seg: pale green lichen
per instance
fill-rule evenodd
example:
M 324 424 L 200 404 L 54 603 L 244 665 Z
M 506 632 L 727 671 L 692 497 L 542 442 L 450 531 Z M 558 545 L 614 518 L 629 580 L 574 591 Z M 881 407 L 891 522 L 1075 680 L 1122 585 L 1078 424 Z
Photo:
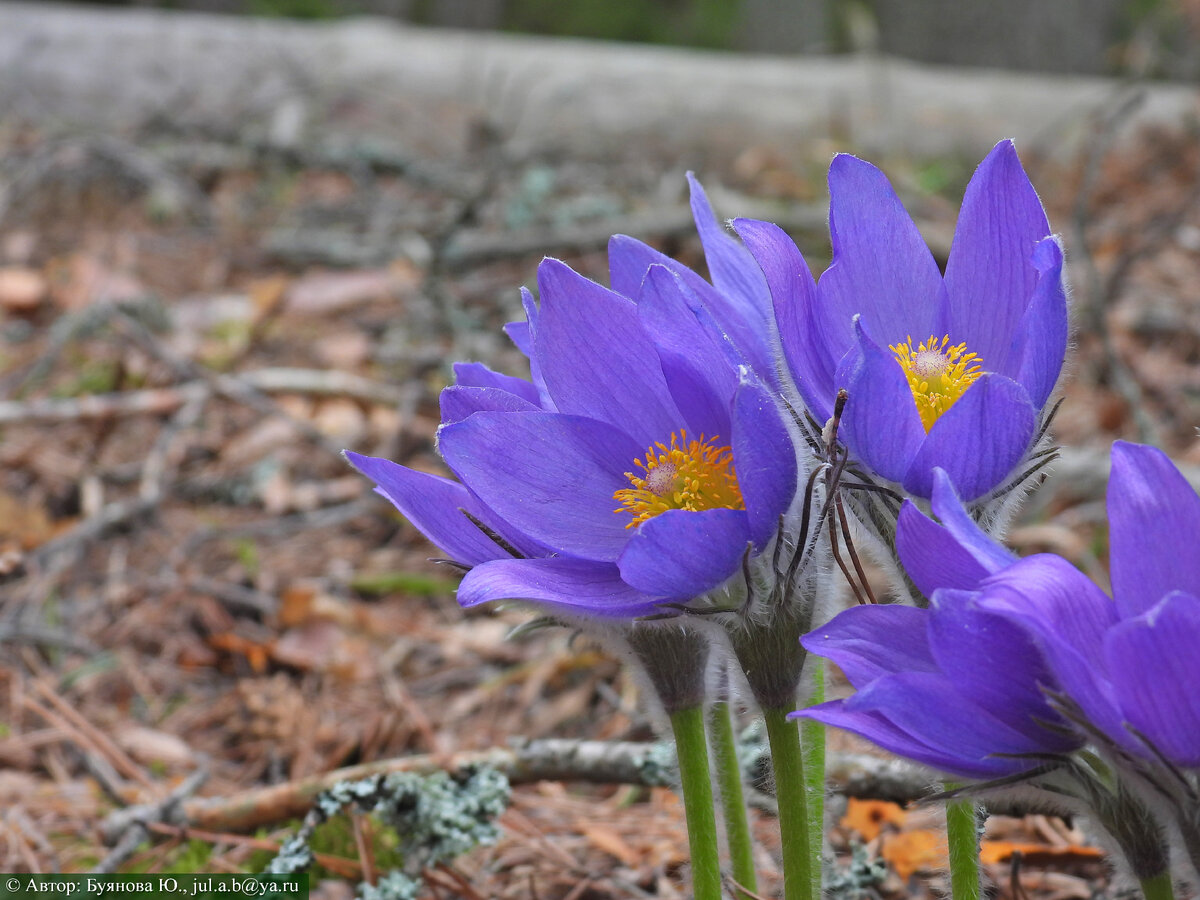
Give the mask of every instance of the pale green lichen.
M 877 897 L 879 893 L 875 890 L 888 876 L 888 867 L 885 861 L 877 858 L 872 859 L 864 845 L 855 842 L 851 848 L 851 860 L 847 866 L 836 868 L 828 872 L 824 885 L 824 891 L 827 896 L 841 900 L 862 900 L 869 897 Z
M 406 872 L 386 872 L 375 885 L 361 884 L 358 892 L 362 900 L 411 900 L 421 885 L 419 874 L 422 870 L 446 862 L 480 845 L 494 843 L 500 832 L 494 821 L 507 807 L 511 793 L 507 778 L 493 768 L 480 766 L 452 775 L 442 771 L 427 775 L 401 773 L 336 784 L 315 798 L 312 809 L 298 833 L 286 842 L 266 870 L 274 874 L 293 874 L 308 869 L 314 862 L 309 843 L 316 827 L 349 807 L 374 814 L 378 820 L 395 831 Z
M 358 900 L 417 900 L 423 884 L 421 880 L 409 876 L 399 871 L 392 871 L 378 879 L 374 886 L 364 882 L 360 884 L 357 893 Z

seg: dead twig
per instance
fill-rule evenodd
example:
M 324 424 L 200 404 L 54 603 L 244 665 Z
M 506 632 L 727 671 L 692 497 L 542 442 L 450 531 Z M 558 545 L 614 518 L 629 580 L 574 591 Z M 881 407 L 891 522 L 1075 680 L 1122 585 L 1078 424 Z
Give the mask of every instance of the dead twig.
M 173 412 L 194 401 L 212 395 L 214 386 L 204 380 L 196 380 L 169 387 L 126 391 L 65 398 L 44 398 L 25 401 L 0 401 L 0 424 L 52 423 L 114 418 L 137 415 L 160 415 Z M 267 393 L 346 397 L 362 402 L 394 407 L 406 402 L 403 389 L 344 372 L 290 368 L 265 368 L 229 376 L 215 376 L 223 380 L 232 379 L 250 390 Z M 224 387 L 236 393 L 227 380 Z
M 203 764 L 159 803 L 128 808 L 112 814 L 105 822 L 105 827 L 111 827 L 113 831 L 104 835 L 107 843 L 116 843 L 112 850 L 91 870 L 95 873 L 112 873 L 135 852 L 138 847 L 149 837 L 151 824 L 172 821 L 178 817 L 181 803 L 202 786 L 209 776 L 208 766 Z
M 139 321 L 119 309 L 113 324 L 141 348 L 170 367 L 181 376 L 190 379 L 200 379 L 208 383 L 216 393 L 267 416 L 279 417 L 305 438 L 337 457 L 343 450 L 316 427 L 291 415 L 261 390 L 238 376 L 217 373 L 181 355 L 169 347 Z
M 154 789 L 154 783 L 136 763 L 107 736 L 51 688 L 40 679 L 32 682 L 33 689 L 53 708 L 53 712 L 28 695 L 23 697 L 26 706 L 38 714 L 50 724 L 72 732 L 86 745 L 93 749 L 125 777 L 134 780 L 147 789 Z
M 343 781 L 355 781 L 382 774 L 408 772 L 427 774 L 443 770 L 452 772 L 483 765 L 499 770 L 515 784 L 543 781 L 567 781 L 614 784 L 662 785 L 672 783 L 675 763 L 664 745 L 645 743 L 550 739 L 533 741 L 514 747 L 394 758 L 348 767 L 308 778 L 244 792 L 230 797 L 196 798 L 183 803 L 177 823 L 191 828 L 219 832 L 246 832 L 265 825 L 304 816 L 317 795 Z M 849 796 L 908 801 L 928 796 L 935 777 L 924 769 L 903 761 L 862 755 L 830 754 L 829 773 L 836 790 Z M 127 819 L 139 816 L 138 807 L 112 814 L 101 828 L 106 841 L 120 840 Z
M 522 747 L 396 758 L 349 767 L 305 779 L 246 792 L 231 798 L 199 798 L 184 804 L 185 820 L 195 827 L 218 831 L 246 831 L 266 824 L 304 816 L 316 795 L 342 781 L 359 780 L 381 774 L 412 772 L 422 774 L 485 765 L 501 770 L 513 783 L 527 783 L 544 780 L 566 780 L 604 783 L 669 784 L 672 762 L 663 745 L 631 742 L 619 743 L 596 741 L 548 740 L 530 742 Z
M 0 643 L 32 644 L 56 647 L 91 656 L 101 651 L 95 644 L 83 637 L 63 630 L 41 625 L 16 622 L 0 624 Z

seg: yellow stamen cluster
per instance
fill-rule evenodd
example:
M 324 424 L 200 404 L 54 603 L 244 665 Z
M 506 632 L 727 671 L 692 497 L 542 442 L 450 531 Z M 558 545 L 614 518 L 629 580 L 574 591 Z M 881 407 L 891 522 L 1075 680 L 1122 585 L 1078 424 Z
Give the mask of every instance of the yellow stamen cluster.
M 927 433 L 940 416 L 946 412 L 983 373 L 979 357 L 973 353 L 967 353 L 965 343 L 949 346 L 949 335 L 939 339 L 932 336 L 913 350 L 913 341 L 910 335 L 907 341 L 890 347 L 904 371 L 913 395 L 924 428 Z
M 634 528 L 643 522 L 668 510 L 677 509 L 697 511 L 721 508 L 744 509 L 744 502 L 738 485 L 730 446 L 716 446 L 717 437 L 688 441 L 686 430 L 671 435 L 669 447 L 660 442 L 648 448 L 644 462 L 636 459 L 634 463 L 642 472 L 641 477 L 631 472 L 624 473 L 633 487 L 615 491 L 614 498 L 622 504 L 613 512 L 628 513 L 633 517 L 625 528 Z

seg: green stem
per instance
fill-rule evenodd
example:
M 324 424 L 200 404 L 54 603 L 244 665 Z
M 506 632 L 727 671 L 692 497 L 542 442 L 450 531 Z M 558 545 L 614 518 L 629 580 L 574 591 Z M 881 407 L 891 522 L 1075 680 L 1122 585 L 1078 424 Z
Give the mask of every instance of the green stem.
M 804 768 L 804 756 L 800 743 L 799 727 L 787 720 L 788 708 L 764 709 L 764 717 L 773 764 L 781 837 L 785 900 L 815 900 L 818 895 L 814 892 L 813 865 L 806 794 L 807 790 Z
M 978 817 L 976 805 L 971 800 L 951 800 L 946 805 L 946 823 L 952 894 L 953 900 L 980 900 Z M 951 791 L 955 786 L 948 781 L 944 786 Z
M 1173 888 L 1171 876 L 1168 869 L 1151 878 L 1143 879 L 1140 883 L 1145 900 L 1173 900 Z
M 811 719 L 802 719 L 800 726 L 801 745 L 804 753 L 805 777 L 808 790 L 807 797 L 808 801 L 809 839 L 814 861 L 821 860 L 825 830 L 824 815 L 826 759 L 825 725 Z M 811 707 L 824 701 L 824 667 L 822 658 L 812 656 L 810 660 L 812 689 L 805 706 Z M 814 865 L 812 872 L 814 884 L 814 896 L 821 897 L 822 865 Z
M 708 715 L 709 735 L 720 789 L 722 809 L 734 880 L 751 893 L 757 893 L 757 880 L 753 857 L 753 845 L 744 797 L 741 772 L 736 750 L 736 742 L 732 720 L 732 711 L 727 701 L 718 701 L 711 705 Z M 739 891 L 737 896 L 749 898 L 751 894 Z
M 704 712 L 700 704 L 671 712 L 670 719 L 675 739 L 691 859 L 693 883 L 693 895 L 696 900 L 720 900 L 722 891 L 711 777 L 709 769 L 704 722 Z

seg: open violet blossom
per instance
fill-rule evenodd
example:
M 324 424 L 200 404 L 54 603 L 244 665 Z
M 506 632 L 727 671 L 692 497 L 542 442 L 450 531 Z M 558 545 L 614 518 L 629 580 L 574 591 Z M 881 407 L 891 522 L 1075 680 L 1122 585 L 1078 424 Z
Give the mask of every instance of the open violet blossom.
M 1166 455 L 1156 448 L 1118 441 L 1113 447 L 1108 497 L 1112 599 L 1064 559 L 1046 553 L 1019 559 L 985 535 L 961 506 L 945 473 L 935 471 L 932 507 L 941 524 L 925 516 L 908 500 L 899 517 L 897 545 L 900 557 L 918 588 L 933 598 L 929 611 L 895 607 L 862 607 L 850 610 L 802 639 L 807 648 L 840 664 L 859 693 L 809 710 L 814 718 L 854 731 L 886 748 L 953 773 L 978 777 L 1031 766 L 1032 761 L 1003 756 L 1012 753 L 1054 753 L 1089 741 L 1145 771 L 1164 764 L 1177 771 L 1200 770 L 1200 541 L 1200 499 Z
M 759 263 L 769 284 L 785 358 L 806 406 L 820 423 L 830 418 L 839 389 L 849 393 L 839 433 L 855 457 L 876 474 L 917 496 L 930 497 L 934 467 L 946 470 L 964 500 L 974 501 L 1001 487 L 1031 450 L 1041 415 L 1060 373 L 1067 343 L 1067 313 L 1062 250 L 1010 141 L 1000 142 L 981 163 L 967 187 L 944 275 L 884 174 L 869 163 L 844 153 L 835 157 L 828 172 L 833 262 L 816 283 L 796 246 L 777 225 L 737 219 L 733 226 Z
M 761 272 L 750 253 L 720 227 L 699 184 L 691 179 L 692 205 L 713 283 L 635 239 L 617 235 L 609 244 L 611 290 L 585 278 L 557 260 L 545 259 L 538 269 L 539 304 L 524 291 L 527 322 L 511 323 L 505 330 L 530 360 L 531 380 L 499 374 L 478 363 L 456 364 L 457 383 L 442 392 L 438 449 L 457 481 L 412 470 L 387 460 L 347 453 L 347 457 L 427 537 L 467 570 L 457 596 L 464 607 L 500 599 L 528 600 L 568 615 L 630 617 L 652 613 L 662 602 L 687 602 L 717 588 L 741 569 L 745 554 L 765 548 L 797 491 L 796 450 L 776 404 L 769 347 L 770 297 Z
M 1034 636 L 992 607 L 993 594 L 1008 595 L 1004 573 L 1023 565 L 1011 553 L 988 538 L 961 505 L 945 472 L 935 469 L 932 505 L 942 524 L 927 519 L 907 500 L 899 521 L 897 547 L 914 581 L 932 600 L 926 609 L 895 604 L 851 607 L 800 640 L 809 652 L 836 662 L 857 692 L 848 698 L 816 705 L 792 714 L 851 731 L 892 752 L 961 778 L 988 780 L 1020 774 L 1039 766 L 1042 756 L 1070 752 L 1085 741 L 1050 705 L 1041 687 L 1054 681 Z

